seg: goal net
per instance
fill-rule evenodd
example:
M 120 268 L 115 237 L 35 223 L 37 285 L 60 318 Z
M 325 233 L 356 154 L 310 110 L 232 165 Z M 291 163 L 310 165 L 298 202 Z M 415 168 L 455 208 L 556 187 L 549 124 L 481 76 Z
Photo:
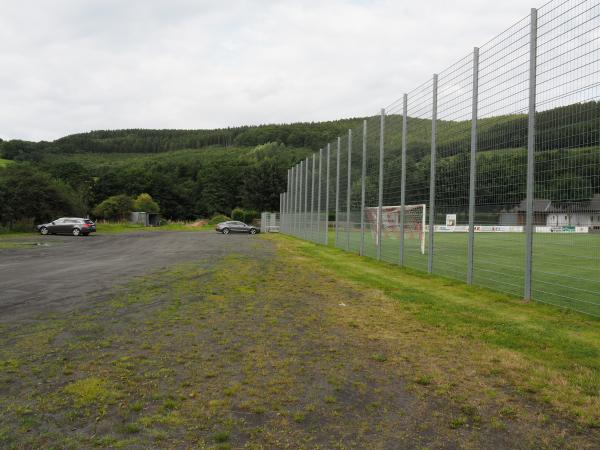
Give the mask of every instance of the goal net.
M 404 238 L 407 239 L 419 240 L 421 254 L 425 253 L 426 206 L 426 204 L 419 204 L 417 205 L 404 205 Z M 400 239 L 400 226 L 401 206 L 383 206 L 381 210 L 381 236 L 393 239 Z M 374 240 L 378 245 L 379 213 L 379 207 L 369 207 L 365 209 L 366 219 L 370 226 Z

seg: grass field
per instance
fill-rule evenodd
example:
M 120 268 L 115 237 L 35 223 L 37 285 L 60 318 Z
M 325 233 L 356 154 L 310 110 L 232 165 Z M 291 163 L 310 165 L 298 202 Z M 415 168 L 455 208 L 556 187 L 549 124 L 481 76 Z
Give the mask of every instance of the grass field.
M 172 266 L 88 298 L 93 308 L 21 322 L 0 323 L 0 440 L 1 448 L 446 448 L 594 448 L 600 438 L 600 331 L 598 319 L 541 305 L 527 304 L 505 295 L 430 276 L 289 237 L 270 235 L 242 243 L 253 248 L 223 256 Z
M 215 229 L 213 225 L 193 226 L 183 223 L 171 223 L 163 225 L 159 227 L 146 227 L 142 225 L 130 223 L 110 223 L 98 223 L 97 226 L 98 232 L 107 233 L 118 233 L 142 231 L 154 232 L 167 231 L 206 231 Z
M 0 158 L 0 168 L 5 167 L 14 161 L 11 160 L 8 160 Z
M 538 233 L 534 236 L 532 288 L 534 300 L 594 315 L 600 317 L 600 234 L 550 233 Z M 518 296 L 523 297 L 525 253 L 525 236 L 520 233 L 477 233 L 475 237 L 474 266 L 474 284 Z M 467 233 L 436 233 L 434 239 L 434 254 L 433 273 L 462 281 L 467 280 Z M 426 236 L 425 255 L 421 254 L 418 240 L 414 237 L 406 240 L 405 266 L 427 272 L 428 235 Z M 395 264 L 399 263 L 399 239 L 383 238 L 381 254 L 382 260 Z M 358 253 L 360 246 L 360 231 L 347 233 L 340 230 L 338 237 L 338 247 Z M 369 230 L 365 235 L 365 255 L 374 258 L 378 255 L 375 242 Z M 335 245 L 335 231 L 329 231 L 329 245 Z M 323 241 L 323 234 L 313 236 L 315 241 Z

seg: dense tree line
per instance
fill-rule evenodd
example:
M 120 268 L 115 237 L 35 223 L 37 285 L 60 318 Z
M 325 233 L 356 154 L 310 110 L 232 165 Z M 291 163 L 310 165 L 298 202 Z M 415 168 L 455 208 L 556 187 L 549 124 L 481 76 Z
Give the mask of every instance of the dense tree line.
M 219 213 L 229 214 L 236 207 L 259 211 L 279 209 L 279 193 L 286 190 L 286 174 L 289 167 L 340 135 L 345 135 L 349 127 L 355 127 L 354 152 L 360 156 L 362 145 L 360 119 L 350 119 L 330 122 L 231 128 L 218 130 L 133 130 L 99 131 L 69 136 L 52 142 L 0 141 L 0 156 L 15 162 L 0 170 L 0 224 L 12 223 L 25 218 L 45 220 L 57 215 L 92 213 L 95 206 L 110 197 L 120 195 L 133 197 L 146 192 L 160 204 L 161 213 L 169 219 L 193 219 Z M 536 174 L 536 197 L 557 200 L 583 201 L 598 193 L 600 185 L 599 143 L 600 139 L 600 102 L 586 102 L 537 113 Z M 497 205 L 515 205 L 523 199 L 526 167 L 527 118 L 524 114 L 480 119 L 478 124 L 479 140 L 477 196 L 485 203 Z M 471 123 L 439 120 L 438 124 L 437 203 L 450 209 L 467 203 Z M 407 203 L 428 203 L 431 120 L 408 118 Z M 401 143 L 402 116 L 386 116 L 384 204 L 398 204 L 400 191 Z M 379 138 L 378 116 L 369 119 L 367 142 L 368 149 L 367 198 L 376 197 Z M 353 164 L 352 203 L 360 203 L 360 164 Z
M 171 159 L 160 155 L 149 158 L 132 158 L 115 165 L 89 165 L 70 159 L 32 163 L 14 163 L 0 170 L 0 222 L 5 224 L 28 218 L 43 221 L 61 215 L 93 213 L 93 207 L 110 197 L 120 195 L 134 197 L 147 192 L 160 206 L 160 211 L 165 217 L 175 219 L 194 219 L 220 213 L 230 214 L 238 206 L 251 210 L 279 210 L 279 193 L 286 190 L 286 170 L 294 163 L 310 153 L 307 149 L 287 149 L 277 144 L 269 144 L 247 151 L 240 149 L 212 149 L 214 154 L 202 157 L 194 152 L 173 153 Z M 600 151 L 596 146 L 572 150 L 553 150 L 540 153 L 536 158 L 536 197 L 560 201 L 587 201 L 600 190 Z M 522 149 L 479 152 L 477 160 L 478 179 L 476 193 L 480 209 L 490 208 L 497 211 L 499 207 L 512 208 L 525 198 L 526 150 Z M 436 204 L 440 210 L 447 208 L 455 212 L 465 211 L 468 204 L 468 177 L 469 155 L 464 153 L 437 159 Z M 429 203 L 429 188 L 430 160 L 427 156 L 420 159 L 408 158 L 407 163 L 407 185 L 406 200 L 408 204 Z M 401 157 L 390 153 L 385 159 L 384 204 L 399 204 Z M 366 177 L 367 206 L 376 206 L 378 170 L 370 169 Z M 353 166 L 351 199 L 354 210 L 360 203 L 360 163 Z M 370 163 L 368 167 L 378 167 Z
M 311 152 L 307 149 L 295 149 L 274 143 L 248 148 L 210 148 L 153 155 L 139 155 L 124 159 L 116 158 L 111 165 L 100 161 L 88 161 L 85 156 L 78 157 L 49 155 L 37 162 L 16 162 L 0 170 L 0 223 L 6 225 L 25 218 L 33 218 L 37 221 L 47 220 L 55 216 L 94 213 L 94 207 L 110 197 L 120 195 L 135 197 L 146 192 L 159 204 L 161 215 L 173 219 L 195 219 L 221 213 L 229 214 L 236 207 L 259 211 L 279 209 L 279 193 L 285 190 L 287 168 Z

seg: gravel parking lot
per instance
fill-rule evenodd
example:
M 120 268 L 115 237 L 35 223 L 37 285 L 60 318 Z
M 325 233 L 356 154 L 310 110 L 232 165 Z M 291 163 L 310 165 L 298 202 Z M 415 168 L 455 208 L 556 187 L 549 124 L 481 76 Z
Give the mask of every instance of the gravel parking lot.
M 90 294 L 104 291 L 133 277 L 178 263 L 208 259 L 218 259 L 232 252 L 241 253 L 251 251 L 253 241 L 260 238 L 242 234 L 225 236 L 215 233 L 193 232 L 142 232 L 136 233 L 105 235 L 99 234 L 86 237 L 60 236 L 31 236 L 15 238 L 4 242 L 8 248 L 0 248 L 0 322 L 12 320 L 17 317 L 24 318 L 43 312 L 63 311 L 85 305 Z

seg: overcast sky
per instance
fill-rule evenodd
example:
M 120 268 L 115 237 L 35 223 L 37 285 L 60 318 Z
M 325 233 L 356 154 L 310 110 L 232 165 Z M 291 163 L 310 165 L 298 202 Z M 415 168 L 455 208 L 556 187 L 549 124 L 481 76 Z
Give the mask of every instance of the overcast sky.
M 0 0 L 0 139 L 52 140 L 65 135 L 97 129 L 141 128 L 210 128 L 254 124 L 325 120 L 370 115 L 462 57 L 527 14 L 531 5 L 521 0 L 410 0 L 252 1 L 230 0 L 100 0 Z

